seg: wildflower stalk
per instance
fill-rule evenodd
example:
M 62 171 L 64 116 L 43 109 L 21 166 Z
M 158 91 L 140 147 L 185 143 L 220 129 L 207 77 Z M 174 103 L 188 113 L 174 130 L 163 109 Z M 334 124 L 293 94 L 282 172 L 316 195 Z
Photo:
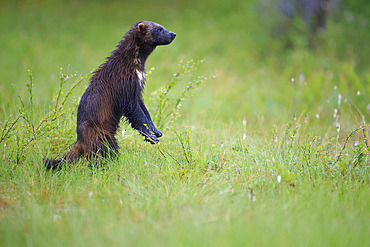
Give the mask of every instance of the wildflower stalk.
M 195 70 L 196 70 L 198 65 L 204 61 L 202 60 L 195 62 L 191 60 L 185 63 L 181 61 L 178 65 L 178 70 L 171 80 L 162 88 L 154 92 L 153 95 L 158 97 L 158 100 L 153 99 L 158 102 L 153 115 L 153 119 L 156 124 L 163 127 L 166 125 L 170 125 L 172 122 L 176 120 L 179 110 L 184 99 L 192 96 L 192 92 L 196 90 L 208 80 L 208 77 L 199 76 L 195 79 L 188 82 L 187 85 L 175 99 L 171 98 L 170 95 L 179 83 L 183 80 L 186 75 Z
M 366 124 L 365 124 L 363 125 L 358 128 L 357 128 L 350 133 L 347 137 L 344 143 L 343 142 L 343 146 L 340 151 L 335 162 L 334 162 L 332 166 L 335 166 L 339 161 L 343 152 L 347 146 L 348 143 L 351 137 L 357 132 L 364 129 L 365 128 L 369 126 Z

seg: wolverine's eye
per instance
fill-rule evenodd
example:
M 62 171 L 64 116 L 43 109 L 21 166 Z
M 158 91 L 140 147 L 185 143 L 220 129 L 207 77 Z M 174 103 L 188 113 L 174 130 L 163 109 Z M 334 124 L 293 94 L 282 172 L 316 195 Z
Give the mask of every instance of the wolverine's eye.
M 158 27 L 157 32 L 162 32 L 163 30 L 163 28 L 159 28 Z

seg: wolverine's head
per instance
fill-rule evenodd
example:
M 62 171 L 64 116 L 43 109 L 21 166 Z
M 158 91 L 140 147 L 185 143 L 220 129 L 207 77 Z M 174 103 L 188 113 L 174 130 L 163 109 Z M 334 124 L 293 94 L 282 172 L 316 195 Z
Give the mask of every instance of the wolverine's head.
M 148 21 L 141 21 L 135 23 L 132 29 L 136 32 L 136 36 L 143 42 L 146 44 L 151 46 L 166 45 L 170 44 L 174 39 L 177 35 L 173 32 L 169 31 L 162 26 L 154 22 Z

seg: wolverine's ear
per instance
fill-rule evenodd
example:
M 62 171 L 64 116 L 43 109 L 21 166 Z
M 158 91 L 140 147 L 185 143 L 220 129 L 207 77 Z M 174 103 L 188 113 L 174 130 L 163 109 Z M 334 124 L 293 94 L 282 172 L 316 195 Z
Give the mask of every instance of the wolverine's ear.
M 145 24 L 143 23 L 139 23 L 138 26 L 137 30 L 140 32 L 143 32 L 146 28 Z

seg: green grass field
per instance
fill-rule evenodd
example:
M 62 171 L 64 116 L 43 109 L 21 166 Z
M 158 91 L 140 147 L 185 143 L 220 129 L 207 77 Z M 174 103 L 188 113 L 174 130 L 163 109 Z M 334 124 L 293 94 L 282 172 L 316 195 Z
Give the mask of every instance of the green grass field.
M 0 1 L 0 157 L 0 246 L 350 246 L 370 246 L 370 46 L 370 9 L 367 1 L 342 1 L 328 17 L 327 28 L 323 33 L 313 34 L 301 18 L 288 19 L 281 15 L 274 0 L 260 1 L 163 1 Z M 87 85 L 90 73 L 102 63 L 132 24 L 139 20 L 153 20 L 178 34 L 172 45 L 157 48 L 147 61 L 148 78 L 144 98 L 155 123 L 164 134 L 160 145 L 150 145 L 124 122 L 117 136 L 120 144 L 120 156 L 103 167 L 92 167 L 84 159 L 58 172 L 46 172 L 43 166 L 43 157 L 60 157 L 75 143 L 76 113 L 79 100 Z

